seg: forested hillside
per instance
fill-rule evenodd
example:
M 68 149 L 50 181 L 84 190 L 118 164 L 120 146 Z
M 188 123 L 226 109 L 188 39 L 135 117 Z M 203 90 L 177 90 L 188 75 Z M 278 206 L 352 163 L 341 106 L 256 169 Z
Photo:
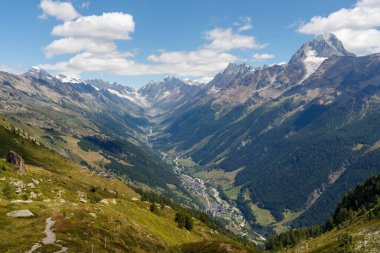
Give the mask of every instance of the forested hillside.
M 374 252 L 380 247 L 378 239 L 380 232 L 380 176 L 376 175 L 369 178 L 344 195 L 332 215 L 328 219 L 323 226 L 304 227 L 291 230 L 270 238 L 266 243 L 266 248 L 271 251 L 292 252 Z

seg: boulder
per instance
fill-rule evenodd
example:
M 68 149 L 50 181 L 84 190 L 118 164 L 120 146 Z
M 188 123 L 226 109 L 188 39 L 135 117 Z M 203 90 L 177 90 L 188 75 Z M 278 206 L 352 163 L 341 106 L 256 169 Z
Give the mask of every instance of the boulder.
M 10 212 L 7 213 L 7 216 L 11 217 L 22 218 L 33 217 L 34 215 L 30 210 L 26 209 L 22 210 L 17 210 Z
M 20 156 L 15 152 L 11 150 L 11 151 L 8 152 L 5 158 L 8 163 L 10 163 L 16 167 L 21 174 L 25 174 L 26 172 L 25 164 L 23 158 Z
M 35 189 L 35 185 L 33 183 L 29 183 L 28 185 L 27 183 L 27 187 L 29 187 L 31 189 Z

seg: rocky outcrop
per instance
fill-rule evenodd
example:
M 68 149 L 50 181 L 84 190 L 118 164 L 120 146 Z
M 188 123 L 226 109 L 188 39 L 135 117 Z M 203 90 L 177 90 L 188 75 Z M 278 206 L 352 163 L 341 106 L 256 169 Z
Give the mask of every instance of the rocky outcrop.
M 22 218 L 33 217 L 34 215 L 30 210 L 26 209 L 24 210 L 17 210 L 7 213 L 7 216 L 12 217 L 18 218 Z
M 20 156 L 15 152 L 11 150 L 11 151 L 8 152 L 5 158 L 7 162 L 8 162 L 15 166 L 21 174 L 26 174 L 26 169 L 24 161 L 22 157 Z

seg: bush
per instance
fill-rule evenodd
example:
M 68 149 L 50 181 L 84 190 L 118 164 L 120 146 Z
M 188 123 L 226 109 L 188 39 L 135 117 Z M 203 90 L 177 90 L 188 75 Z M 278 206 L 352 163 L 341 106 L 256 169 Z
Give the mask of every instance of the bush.
M 192 230 L 193 226 L 193 221 L 191 215 L 190 215 L 187 213 L 180 211 L 176 213 L 175 220 L 177 223 L 179 228 L 185 228 L 190 231 Z
M 155 203 L 152 203 L 150 206 L 150 211 L 156 214 L 158 213 L 158 209 Z

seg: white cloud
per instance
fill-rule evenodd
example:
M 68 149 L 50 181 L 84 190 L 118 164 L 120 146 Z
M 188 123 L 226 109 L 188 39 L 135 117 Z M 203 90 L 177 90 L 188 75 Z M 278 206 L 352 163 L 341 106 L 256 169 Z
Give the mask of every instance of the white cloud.
M 150 55 L 148 58 L 149 61 L 156 64 L 152 69 L 155 71 L 184 76 L 211 76 L 222 70 L 231 62 L 236 62 L 240 58 L 231 53 L 232 50 L 257 49 L 265 47 L 265 45 L 257 43 L 254 37 L 246 35 L 242 35 L 241 33 L 230 28 L 225 29 L 219 28 L 215 28 L 215 29 L 205 32 L 205 38 L 208 43 L 202 45 L 199 49 L 191 51 L 175 51 L 167 52 L 163 51 L 156 55 Z
M 122 75 L 129 71 L 131 75 L 142 75 L 148 72 L 148 66 L 141 64 L 135 62 L 126 58 L 121 54 L 115 52 L 111 54 L 106 55 L 98 55 L 93 53 L 87 52 L 83 52 L 76 55 L 69 60 L 65 62 L 61 62 L 51 65 L 40 65 L 41 68 L 49 70 L 55 70 L 61 72 L 65 74 L 77 76 L 84 72 L 96 72 L 111 73 L 119 75 Z
M 261 53 L 263 54 L 254 54 L 252 57 L 252 58 L 254 61 L 258 61 L 272 59 L 276 56 L 273 54 Z
M 65 62 L 61 62 L 57 64 L 40 66 L 46 69 L 50 69 L 64 72 L 77 74 L 81 72 L 92 71 L 108 72 L 120 75 L 168 74 L 197 77 L 212 76 L 216 73 L 222 70 L 231 62 L 236 62 L 240 58 L 231 53 L 232 50 L 236 50 L 260 48 L 263 46 L 255 42 L 253 36 L 242 35 L 233 31 L 231 28 L 223 29 L 218 28 L 205 33 L 207 42 L 196 50 L 190 51 L 168 51 L 160 50 L 160 54 L 151 54 L 147 59 L 149 63 L 143 64 L 132 61 L 129 56 L 119 52 L 113 43 L 105 44 L 104 40 L 99 43 L 104 46 L 104 52 L 95 52 L 92 45 L 100 42 L 95 40 L 83 43 L 82 39 L 76 39 L 68 38 L 55 41 L 45 48 L 45 52 L 47 56 L 52 56 L 60 54 L 83 52 Z M 225 36 L 226 41 L 224 43 L 222 37 Z M 97 46 L 96 48 L 100 50 L 103 47 Z
M 131 15 L 118 12 L 114 12 L 112 13 L 104 13 L 100 16 L 96 16 L 96 15 L 80 17 L 73 21 L 67 21 L 60 25 L 53 28 L 52 33 L 53 35 L 66 37 L 85 38 L 91 38 L 103 40 L 123 40 L 130 39 L 130 33 L 134 32 L 135 24 Z
M 258 43 L 253 36 L 242 33 L 251 28 L 249 19 L 245 19 L 244 23 L 235 28 L 216 28 L 204 33 L 205 43 L 195 50 L 183 51 L 174 51 L 158 50 L 158 53 L 149 55 L 144 63 L 136 62 L 132 58 L 137 52 L 119 52 L 115 40 L 129 40 L 135 28 L 135 24 L 132 15 L 121 13 L 104 13 L 99 16 L 81 16 L 73 20 L 68 20 L 53 28 L 51 34 L 62 38 L 55 40 L 45 47 L 44 51 L 47 58 L 51 58 L 58 55 L 67 55 L 74 54 L 69 60 L 51 64 L 40 65 L 43 69 L 58 71 L 66 74 L 78 76 L 83 72 L 105 72 L 120 75 L 132 75 L 165 74 L 199 78 L 205 80 L 222 70 L 231 62 L 242 60 L 233 53 L 237 50 L 252 50 L 264 48 L 266 44 Z
M 52 16 L 59 20 L 63 20 L 65 21 L 74 19 L 80 16 L 71 3 L 67 2 L 61 2 L 49 0 L 42 0 L 40 3 L 40 8 L 41 8 L 43 12 L 38 18 L 45 19 L 49 16 Z
M 317 16 L 313 17 L 309 22 L 300 26 L 298 30 L 302 33 L 309 34 L 313 34 L 317 35 L 327 33 L 334 33 L 343 43 L 347 50 L 355 53 L 361 55 L 378 52 L 380 52 L 380 31 L 378 28 L 380 25 L 380 0 L 360 0 L 351 8 L 344 8 L 332 13 L 325 17 Z
M 221 51 L 236 49 L 259 49 L 264 48 L 267 44 L 258 44 L 253 36 L 244 35 L 239 32 L 240 31 L 236 32 L 230 28 L 224 29 L 218 28 L 212 30 L 205 33 L 205 39 L 211 42 L 205 47 L 212 50 Z
M 57 55 L 62 55 L 78 53 L 85 51 L 91 52 L 93 53 L 104 54 L 115 51 L 117 49 L 116 45 L 112 42 L 108 41 L 101 41 L 85 38 L 76 38 L 68 37 L 70 38 L 65 38 L 53 41 L 53 42 L 44 48 L 45 54 L 49 59 Z

